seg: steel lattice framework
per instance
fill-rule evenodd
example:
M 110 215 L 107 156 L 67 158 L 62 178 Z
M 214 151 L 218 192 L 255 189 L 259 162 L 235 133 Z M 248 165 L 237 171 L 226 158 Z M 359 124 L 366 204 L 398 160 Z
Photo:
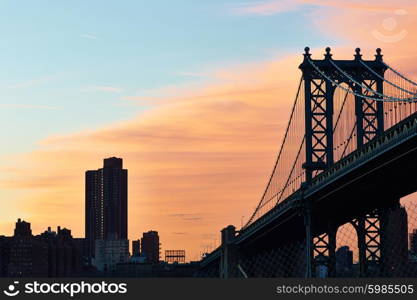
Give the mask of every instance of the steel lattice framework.
M 244 235 L 263 223 L 267 219 L 296 198 L 304 221 L 304 241 L 301 246 L 298 241 L 284 245 L 269 251 L 248 257 L 244 250 L 237 259 L 240 272 L 245 276 L 264 276 L 269 273 L 278 276 L 300 276 L 301 269 L 296 266 L 288 267 L 288 261 L 279 259 L 292 250 L 306 265 L 304 276 L 317 276 L 318 266 L 325 266 L 329 276 L 333 276 L 335 272 L 336 256 L 336 236 L 339 226 L 331 217 L 324 221 L 320 219 L 320 212 L 316 211 L 310 200 L 304 200 L 304 192 L 317 184 L 322 173 L 326 172 L 350 155 L 370 147 L 378 147 L 384 140 L 373 142 L 391 134 L 391 127 L 398 131 L 398 124 L 414 124 L 412 119 L 417 113 L 417 83 L 385 63 L 380 49 L 376 49 L 375 60 L 363 60 L 360 48 L 356 48 L 353 60 L 334 60 L 330 47 L 326 49 L 323 59 L 313 59 L 309 48 L 306 46 L 303 61 L 299 67 L 302 74 L 291 113 L 278 156 L 266 188 L 253 214 L 239 232 L 238 237 Z M 365 208 L 352 219 L 345 220 L 346 224 L 351 224 L 356 232 L 359 252 L 359 270 L 362 277 L 374 274 L 375 265 L 381 274 L 386 271 L 381 267 L 384 262 L 389 261 L 387 249 L 389 218 L 393 211 L 399 211 L 398 198 L 375 207 Z M 228 233 L 228 243 L 235 248 L 226 245 L 221 249 L 223 270 L 231 268 L 228 260 L 222 257 L 228 253 L 239 251 L 234 242 L 235 231 Z M 273 260 L 273 265 L 261 269 L 259 263 L 265 264 Z M 305 253 L 303 260 L 300 253 Z M 391 271 L 396 268 L 391 264 Z

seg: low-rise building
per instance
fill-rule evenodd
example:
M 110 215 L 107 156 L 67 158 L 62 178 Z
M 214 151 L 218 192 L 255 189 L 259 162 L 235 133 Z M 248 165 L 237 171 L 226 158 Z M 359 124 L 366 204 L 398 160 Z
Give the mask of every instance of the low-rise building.
M 116 264 L 121 263 L 126 263 L 129 259 L 129 240 L 121 239 L 110 239 L 106 240 L 96 240 L 95 247 L 95 258 L 93 262 L 94 266 L 100 271 L 104 272 L 111 271 L 115 269 Z

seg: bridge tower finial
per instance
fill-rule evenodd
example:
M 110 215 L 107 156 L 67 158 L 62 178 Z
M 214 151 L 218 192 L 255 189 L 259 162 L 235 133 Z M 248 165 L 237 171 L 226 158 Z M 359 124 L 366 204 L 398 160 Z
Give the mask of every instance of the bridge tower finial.
M 304 55 L 304 59 L 306 60 L 310 58 L 311 56 L 310 49 L 309 47 L 305 47 L 304 49 L 305 53 L 302 55 Z
M 381 48 L 377 48 L 376 51 L 375 60 L 379 62 L 382 62 L 383 58 L 383 55 L 380 53 L 382 52 Z
M 328 47 L 325 49 L 326 53 L 324 55 L 325 59 L 331 59 L 332 55 L 331 53 L 331 49 L 332 48 Z
M 355 54 L 356 52 L 355 56 L 354 54 L 355 60 L 361 60 L 362 58 L 361 50 L 359 47 L 355 49 Z

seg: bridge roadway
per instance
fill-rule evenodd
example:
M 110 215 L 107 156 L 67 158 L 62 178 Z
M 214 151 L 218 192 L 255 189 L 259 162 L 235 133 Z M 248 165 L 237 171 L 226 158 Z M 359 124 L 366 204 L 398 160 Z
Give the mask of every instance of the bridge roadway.
M 376 208 L 381 208 L 389 206 L 397 202 L 400 198 L 417 191 L 417 112 L 410 116 L 384 132 L 381 137 L 374 139 L 336 163 L 330 168 L 313 178 L 311 185 L 298 190 L 267 213 L 237 234 L 233 243 L 238 246 L 239 251 L 247 255 L 265 250 L 274 249 L 292 242 L 305 240 L 305 227 L 303 210 L 309 202 L 313 217 L 313 236 L 326 232 L 330 220 L 335 226 L 340 226 Z M 207 256 L 202 262 L 202 267 L 216 263 L 220 258 L 220 246 Z

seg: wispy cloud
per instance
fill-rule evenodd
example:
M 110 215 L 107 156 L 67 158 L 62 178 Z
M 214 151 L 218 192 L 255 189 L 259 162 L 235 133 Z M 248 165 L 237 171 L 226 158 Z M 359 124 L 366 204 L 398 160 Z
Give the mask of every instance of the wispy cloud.
M 21 82 L 5 86 L 4 87 L 4 88 L 11 89 L 19 89 L 26 88 L 42 84 L 48 82 L 52 79 L 53 79 L 58 75 L 53 75 L 51 76 L 45 76 L 28 80 Z
M 83 35 L 79 35 L 83 38 L 94 40 L 98 40 L 98 37 L 92 34 L 81 34 Z
M 89 86 L 87 89 L 87 90 L 92 91 L 97 91 L 108 92 L 119 93 L 123 91 L 123 89 L 121 88 L 109 86 Z
M 203 217 L 199 214 L 187 214 L 179 213 L 177 214 L 170 214 L 169 216 L 174 218 L 178 218 L 184 221 L 198 221 L 203 219 Z
M 211 77 L 211 75 L 207 73 L 195 72 L 178 72 L 177 75 L 185 77 L 193 77 L 202 78 Z
M 2 103 L 4 104 L 0 104 L 0 107 L 4 108 L 21 109 L 31 109 L 48 110 L 58 110 L 62 108 L 57 106 L 40 105 L 22 104 L 12 104 Z

